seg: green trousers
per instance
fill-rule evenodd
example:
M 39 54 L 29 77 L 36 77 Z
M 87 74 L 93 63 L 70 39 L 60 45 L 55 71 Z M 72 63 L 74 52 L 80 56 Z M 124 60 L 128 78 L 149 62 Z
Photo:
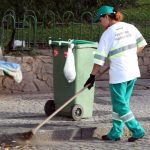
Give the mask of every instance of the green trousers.
M 112 105 L 112 111 L 113 109 L 112 118 L 112 127 L 110 131 L 107 135 L 112 140 L 122 136 L 123 134 L 123 129 L 125 125 L 126 125 L 128 129 L 132 132 L 132 137 L 137 138 L 139 138 L 143 136 L 145 131 L 144 130 L 140 125 L 136 119 L 135 119 L 133 114 L 131 110 L 130 109 L 130 99 L 134 86 L 136 79 L 134 80 L 132 80 L 125 82 L 117 84 L 110 84 L 109 86 L 111 95 Z

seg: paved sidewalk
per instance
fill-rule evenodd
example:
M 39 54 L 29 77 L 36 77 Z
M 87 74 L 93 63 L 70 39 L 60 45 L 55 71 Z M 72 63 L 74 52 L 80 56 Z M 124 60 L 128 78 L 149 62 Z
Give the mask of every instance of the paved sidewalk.
M 68 140 L 63 142 L 64 146 L 62 149 L 72 149 L 68 147 L 75 146 L 73 140 L 79 140 L 75 142 L 80 144 L 82 148 L 76 147 L 76 149 L 94 149 L 98 149 L 99 145 L 104 145 L 104 148 L 100 148 L 105 150 L 106 145 L 102 142 L 99 141 L 99 143 L 92 137 L 100 137 L 108 131 L 111 126 L 111 105 L 110 98 L 108 90 L 108 81 L 100 81 L 96 83 L 94 107 L 93 117 L 89 119 L 84 119 L 78 122 L 64 116 L 63 117 L 57 116 L 44 125 L 30 141 L 24 141 L 27 142 L 22 144 L 25 146 L 29 144 L 33 146 L 31 149 L 36 145 L 40 150 L 40 144 L 44 146 L 51 142 L 56 140 L 61 143 L 56 142 L 57 146 L 53 143 L 55 148 L 52 149 L 60 148 L 62 144 L 61 141 Z M 32 94 L 10 95 L 1 95 L 0 98 L 0 142 L 1 146 L 6 144 L 11 145 L 15 145 L 15 141 L 16 133 L 20 133 L 29 131 L 30 129 L 34 128 L 46 118 L 44 112 L 44 106 L 47 100 L 53 99 L 53 95 L 49 93 L 47 94 Z M 134 114 L 138 121 L 143 125 L 146 130 L 145 143 L 150 145 L 147 141 L 150 141 L 149 132 L 150 134 L 150 80 L 146 79 L 144 80 L 138 80 L 131 100 L 131 107 Z M 129 131 L 125 129 L 125 135 L 122 145 L 129 135 Z M 88 140 L 88 144 L 85 144 L 84 139 L 87 143 Z M 69 139 L 71 142 L 67 142 Z

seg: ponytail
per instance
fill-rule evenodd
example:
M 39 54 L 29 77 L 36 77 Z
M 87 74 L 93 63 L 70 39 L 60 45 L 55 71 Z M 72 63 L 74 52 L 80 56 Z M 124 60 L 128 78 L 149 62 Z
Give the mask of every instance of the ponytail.
M 118 10 L 115 14 L 115 20 L 118 21 L 122 21 L 123 19 L 123 14 L 119 11 Z
M 108 16 L 112 19 L 116 20 L 117 21 L 122 21 L 123 19 L 123 14 L 119 11 L 114 10 L 114 13 L 109 14 Z

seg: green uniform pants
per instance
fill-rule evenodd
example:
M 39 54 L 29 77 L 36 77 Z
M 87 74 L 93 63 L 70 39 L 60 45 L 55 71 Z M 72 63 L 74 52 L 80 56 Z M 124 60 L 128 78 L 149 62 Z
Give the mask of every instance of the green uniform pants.
M 117 84 L 111 84 L 109 85 L 110 89 L 112 104 L 112 108 L 113 112 L 112 117 L 112 125 L 113 125 L 110 131 L 107 135 L 112 140 L 122 136 L 123 134 L 123 129 L 124 125 L 126 125 L 128 129 L 132 132 L 132 137 L 137 138 L 139 138 L 143 136 L 144 134 L 144 129 L 142 128 L 134 117 L 133 113 L 131 112 L 129 104 L 131 95 L 133 90 L 133 89 L 136 79 L 134 80 L 132 80 L 125 82 Z

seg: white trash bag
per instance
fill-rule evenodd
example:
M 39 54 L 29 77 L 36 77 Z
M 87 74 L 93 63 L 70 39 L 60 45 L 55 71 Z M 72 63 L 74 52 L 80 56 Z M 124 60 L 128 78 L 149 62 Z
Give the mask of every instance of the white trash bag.
M 76 77 L 75 63 L 74 56 L 72 50 L 74 46 L 74 44 L 71 44 L 69 48 L 68 46 L 68 51 L 66 61 L 64 67 L 64 75 L 68 82 L 70 83 L 74 81 Z

